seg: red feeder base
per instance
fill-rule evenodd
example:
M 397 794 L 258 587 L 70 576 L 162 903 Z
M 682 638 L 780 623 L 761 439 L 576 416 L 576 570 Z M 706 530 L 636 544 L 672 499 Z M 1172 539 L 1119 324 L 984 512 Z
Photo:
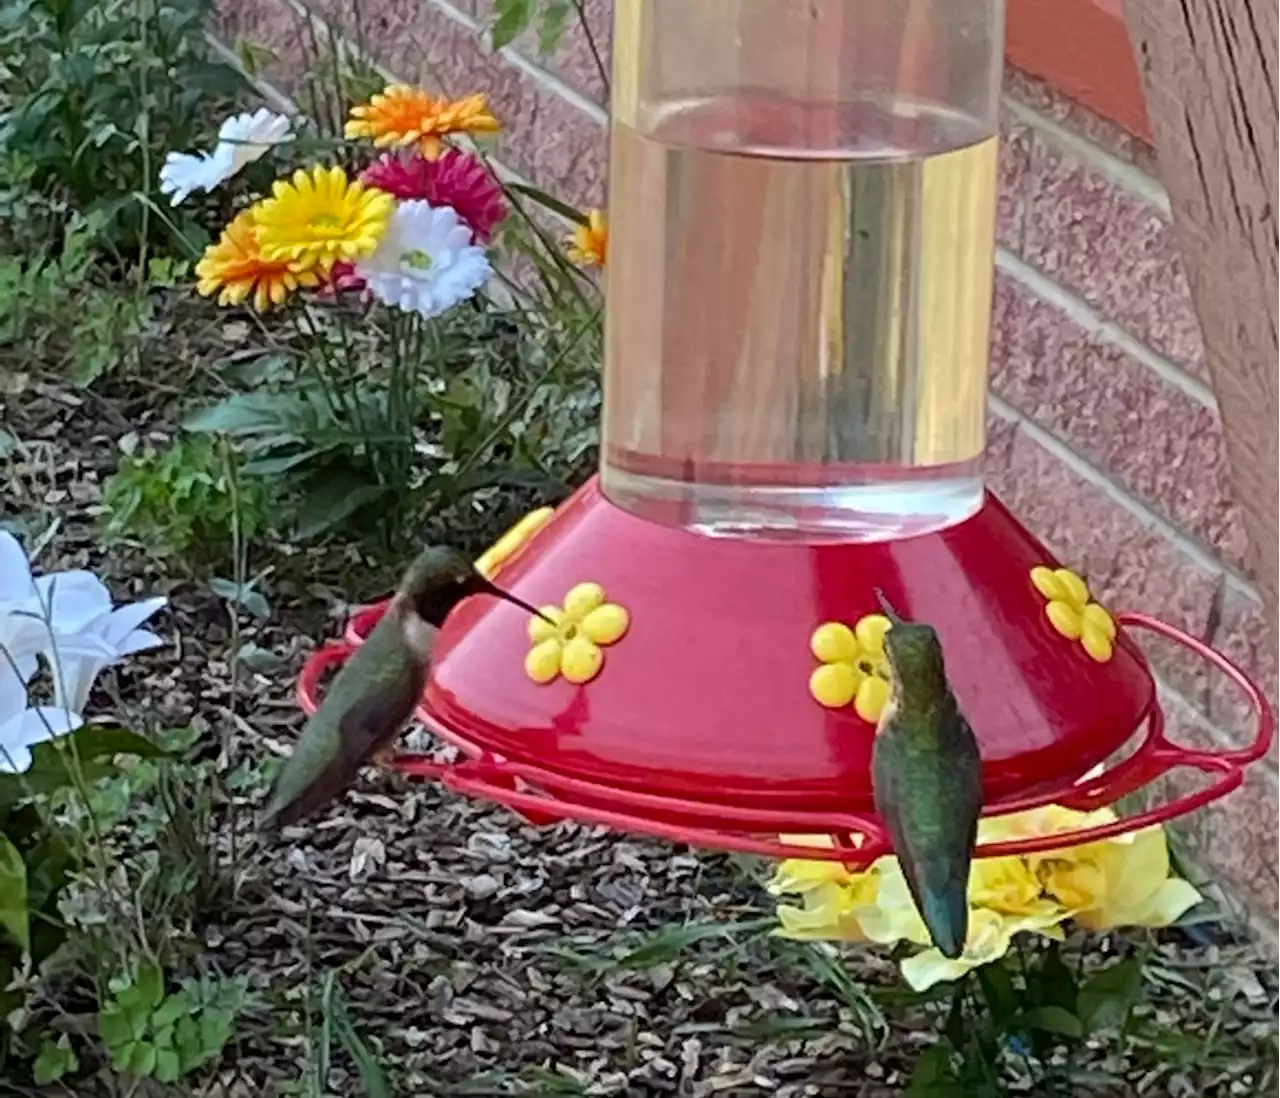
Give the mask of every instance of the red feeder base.
M 826 621 L 853 623 L 876 610 L 879 587 L 903 616 L 930 621 L 939 632 L 956 694 L 980 741 L 988 816 L 1054 803 L 1083 810 L 1107 805 L 1172 770 L 1189 766 L 1212 777 L 1208 786 L 1134 817 L 1081 831 L 982 846 L 979 856 L 1025 853 L 1099 839 L 1167 821 L 1225 795 L 1242 783 L 1244 766 L 1267 754 L 1274 718 L 1258 687 L 1226 658 L 1180 630 L 1140 614 L 1120 614 L 1113 654 L 1101 663 L 1050 624 L 1030 570 L 1058 565 L 993 496 L 973 518 L 941 532 L 884 543 L 838 543 L 714 538 L 642 520 L 608 503 L 592 481 L 501 566 L 500 584 L 534 605 L 561 604 L 570 588 L 589 580 L 629 612 L 630 628 L 606 653 L 599 676 L 579 687 L 560 678 L 540 686 L 525 673 L 528 615 L 499 599 L 468 599 L 446 621 L 418 717 L 428 729 L 467 756 L 453 765 L 402 754 L 395 765 L 406 774 L 437 779 L 454 791 L 502 803 L 536 823 L 571 819 L 700 846 L 780 857 L 827 858 L 867 865 L 890 848 L 873 808 L 869 774 L 873 726 L 849 706 L 825 709 L 809 693 L 812 632 Z M 1147 662 L 1128 634 L 1135 629 L 1153 631 L 1198 653 L 1239 685 L 1258 717 L 1254 743 L 1245 750 L 1209 752 L 1169 741 Z M 301 705 L 313 713 L 321 676 L 348 656 L 386 608 L 380 604 L 355 614 L 345 639 L 315 653 L 298 682 Z M 1097 776 L 1082 778 L 1137 735 L 1142 739 L 1131 756 Z M 783 842 L 779 835 L 832 835 L 830 850 Z

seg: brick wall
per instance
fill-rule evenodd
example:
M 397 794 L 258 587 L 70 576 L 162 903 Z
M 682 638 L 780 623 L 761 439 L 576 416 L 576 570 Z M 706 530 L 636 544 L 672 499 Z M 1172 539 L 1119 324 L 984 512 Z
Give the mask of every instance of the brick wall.
M 1024 75 L 1010 71 L 1004 93 L 988 476 L 994 489 L 1056 554 L 1083 572 L 1108 606 L 1150 612 L 1217 646 L 1255 673 L 1274 702 L 1278 677 L 1264 607 L 1246 572 L 1246 536 L 1234 503 L 1221 423 L 1153 152 L 1145 144 Z M 606 109 L 586 34 L 575 26 L 552 58 L 538 59 L 532 46 L 490 52 L 483 38 L 489 0 L 363 0 L 358 28 L 349 5 L 336 0 L 309 0 L 310 11 L 343 31 L 395 77 L 457 94 L 484 89 L 506 126 L 496 154 L 506 167 L 583 206 L 604 205 Z M 1187 832 L 1216 875 L 1249 905 L 1274 938 L 1277 903 L 1277 772 L 1274 752 L 1240 790 L 1204 813 Z M 1229 684 L 1180 653 L 1154 643 L 1149 649 L 1176 735 L 1206 743 L 1238 743 L 1251 732 Z M 270 46 L 277 56 L 264 76 L 287 94 L 304 64 L 299 9 L 284 0 L 220 0 L 221 37 Z M 585 0 L 594 37 L 607 50 L 609 0 Z

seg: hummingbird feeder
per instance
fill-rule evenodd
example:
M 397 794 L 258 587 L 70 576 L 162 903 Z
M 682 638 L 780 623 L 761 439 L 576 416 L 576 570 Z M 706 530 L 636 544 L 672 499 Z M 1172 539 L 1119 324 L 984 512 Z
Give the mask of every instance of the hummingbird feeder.
M 459 749 L 458 762 L 402 753 L 396 767 L 462 794 L 502 803 L 536 824 L 570 819 L 708 848 L 869 864 L 890 849 L 873 807 L 869 768 L 876 721 L 888 698 L 879 589 L 902 616 L 931 622 L 940 636 L 953 689 L 981 745 L 987 815 L 1001 815 L 1050 803 L 1086 810 L 1109 804 L 1179 767 L 1201 771 L 1209 781 L 1193 793 L 1087 830 L 983 845 L 978 856 L 1031 852 L 1103 838 L 1169 820 L 1231 792 L 1273 740 L 1273 714 L 1257 686 L 1238 667 L 1185 632 L 1140 613 L 1110 613 L 983 486 L 997 179 L 997 113 L 1003 58 L 1002 0 L 615 0 L 604 398 L 600 473 L 555 511 L 535 512 L 478 563 L 514 595 L 547 609 L 552 625 L 495 598 L 468 598 L 445 621 L 417 717 L 429 732 Z M 1202 751 L 1169 740 L 1149 665 L 1133 638 L 1143 632 L 1163 637 L 1216 666 L 1240 688 L 1257 718 L 1254 742 L 1243 750 Z M 314 712 L 321 677 L 359 644 L 386 607 L 358 611 L 343 638 L 315 654 L 298 684 L 302 707 Z M 826 849 L 783 837 L 829 835 Z

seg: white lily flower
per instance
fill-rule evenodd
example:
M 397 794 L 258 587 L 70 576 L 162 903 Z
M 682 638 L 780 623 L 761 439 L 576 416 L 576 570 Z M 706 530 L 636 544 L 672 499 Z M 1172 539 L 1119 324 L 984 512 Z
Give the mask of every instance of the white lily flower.
M 9 691 L 20 686 L 24 700 L 26 687 L 36 669 L 36 655 L 42 656 L 51 669 L 55 684 L 55 699 L 62 711 L 80 712 L 94 683 L 101 671 L 129 655 L 156 647 L 164 642 L 156 634 L 137 628 L 167 603 L 164 598 L 152 598 L 113 609 L 109 589 L 89 571 L 74 570 L 33 578 L 26 554 L 14 536 L 0 530 L 0 650 L 0 687 Z
M 473 234 L 451 206 L 434 207 L 424 200 L 410 200 L 399 203 L 375 252 L 354 264 L 354 274 L 365 281 L 369 293 L 386 304 L 432 319 L 473 295 L 491 274 L 491 267 L 483 249 L 473 244 Z
M 84 721 L 77 713 L 54 707 L 29 707 L 25 683 L 0 668 L 0 773 L 23 773 L 31 767 L 32 758 L 31 747 L 80 728 Z
M 267 153 L 272 146 L 292 139 L 290 118 L 260 107 L 256 112 L 239 114 L 225 120 L 220 127 L 218 143 L 212 153 L 187 153 L 169 152 L 160 173 L 160 190 L 171 197 L 171 205 L 177 206 L 196 190 L 210 191 Z
M 94 619 L 72 636 L 58 639 L 60 666 L 55 677 L 55 701 L 65 709 L 80 711 L 86 703 L 94 682 L 102 671 L 130 655 L 161 646 L 164 642 L 157 634 L 138 627 L 168 603 L 163 597 L 154 597 L 106 611 Z

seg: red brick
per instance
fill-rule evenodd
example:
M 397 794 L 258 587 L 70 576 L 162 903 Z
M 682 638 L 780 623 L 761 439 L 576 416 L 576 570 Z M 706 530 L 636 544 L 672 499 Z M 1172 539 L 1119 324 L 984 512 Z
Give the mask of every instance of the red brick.
M 1069 289 L 1144 342 L 1199 377 L 1207 378 L 1203 344 L 1174 231 L 1166 215 L 1136 194 L 1109 179 L 1072 153 L 1038 134 L 1033 139 L 1030 172 L 1030 199 L 1023 255 L 1046 274 Z
M 1113 611 L 1141 611 L 1164 620 L 1197 637 L 1205 637 L 1220 575 L 1203 567 L 1160 532 L 1144 523 L 1101 487 L 1089 481 L 1021 429 L 1014 435 L 1007 470 L 993 472 L 989 483 L 1033 534 L 1042 539 L 1057 558 L 1084 576 L 1096 597 Z M 1183 694 L 1194 698 L 1204 693 L 1203 662 L 1162 640 L 1135 634 L 1155 669 Z
M 1230 469 L 1220 418 L 1214 411 L 1120 349 L 1083 330 L 1065 314 L 1004 273 L 998 271 L 992 342 L 992 385 L 996 392 L 1174 523 L 1209 546 L 1230 563 L 1242 565 L 1248 550 L 1247 536 L 1231 497 Z

